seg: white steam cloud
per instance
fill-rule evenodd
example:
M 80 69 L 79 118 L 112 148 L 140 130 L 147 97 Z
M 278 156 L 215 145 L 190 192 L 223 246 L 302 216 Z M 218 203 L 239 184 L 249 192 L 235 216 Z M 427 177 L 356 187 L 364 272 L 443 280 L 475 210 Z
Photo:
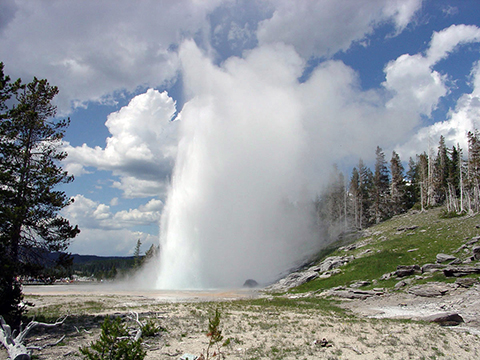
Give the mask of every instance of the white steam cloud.
M 297 105 L 294 83 L 302 71 L 303 63 L 294 51 L 284 46 L 266 47 L 252 53 L 245 59 L 233 58 L 221 69 L 212 65 L 209 59 L 204 58 L 193 42 L 186 42 L 180 51 L 187 87 L 195 96 L 182 111 L 181 136 L 171 190 L 161 223 L 161 269 L 158 284 L 159 288 L 201 288 L 231 286 L 241 286 L 246 279 L 253 278 L 260 282 L 270 281 L 295 260 L 301 259 L 319 245 L 314 238 L 301 194 L 303 181 L 299 176 L 299 167 L 305 135 L 299 119 L 302 110 Z
M 403 55 L 385 65 L 385 80 L 379 89 L 361 90 L 356 72 L 341 61 L 326 61 L 317 67 L 305 82 L 298 81 L 307 65 L 295 47 L 281 43 L 264 44 L 244 54 L 242 58 L 232 57 L 219 66 L 203 54 L 192 40 L 184 42 L 179 52 L 187 95 L 191 100 L 183 107 L 179 126 L 177 155 L 171 187 L 161 220 L 161 253 L 159 277 L 157 283 L 158 288 L 197 288 L 239 286 L 250 277 L 264 284 L 273 280 L 281 273 L 324 245 L 326 241 L 317 233 L 309 205 L 328 177 L 332 163 L 346 161 L 352 165 L 360 158 L 369 159 L 376 145 L 386 148 L 404 143 L 421 123 L 422 116 L 430 116 L 441 98 L 448 93 L 447 79 L 432 68 L 438 59 L 444 58 L 460 44 L 478 41 L 477 28 L 451 27 L 438 35 L 434 34 L 427 54 Z

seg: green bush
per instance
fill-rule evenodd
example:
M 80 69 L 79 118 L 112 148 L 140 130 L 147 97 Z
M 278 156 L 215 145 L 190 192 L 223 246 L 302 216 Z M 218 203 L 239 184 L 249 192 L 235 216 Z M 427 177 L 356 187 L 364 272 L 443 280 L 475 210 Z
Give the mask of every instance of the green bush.
M 159 325 L 153 320 L 151 319 L 148 319 L 142 327 L 141 326 L 142 336 L 149 337 L 154 336 L 158 333 L 167 331 L 166 329 Z
M 141 342 L 141 340 L 135 341 L 129 333 L 125 325 L 121 323 L 120 318 L 116 318 L 112 321 L 109 317 L 106 317 L 104 323 L 102 324 L 100 337 L 97 341 L 91 342 L 90 346 L 82 347 L 80 349 L 81 354 L 85 355 L 85 359 L 94 360 L 143 360 L 146 355 L 146 351 L 144 351 Z

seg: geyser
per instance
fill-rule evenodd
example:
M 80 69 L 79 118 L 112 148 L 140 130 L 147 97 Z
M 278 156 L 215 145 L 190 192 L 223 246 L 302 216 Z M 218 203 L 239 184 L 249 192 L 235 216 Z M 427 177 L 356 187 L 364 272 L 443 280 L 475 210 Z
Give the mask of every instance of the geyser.
M 193 42 L 186 42 L 180 50 L 185 86 L 191 99 L 182 110 L 177 158 L 168 197 L 161 221 L 161 258 L 157 287 L 163 289 L 240 287 L 246 279 L 254 279 L 260 283 L 267 283 L 320 246 L 314 231 L 310 204 L 304 190 L 300 167 L 305 134 L 300 120 L 302 109 L 294 104 L 299 104 L 292 86 L 300 75 L 304 64 L 294 51 L 286 47 L 264 47 L 251 52 L 245 59 L 231 58 L 221 68 L 213 65 L 209 59 L 203 56 Z

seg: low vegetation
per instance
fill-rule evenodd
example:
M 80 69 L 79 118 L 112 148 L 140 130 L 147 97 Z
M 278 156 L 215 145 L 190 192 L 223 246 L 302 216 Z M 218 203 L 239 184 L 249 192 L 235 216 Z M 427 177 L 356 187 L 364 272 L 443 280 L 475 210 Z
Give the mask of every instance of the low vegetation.
M 438 253 L 452 254 L 464 261 L 472 255 L 461 248 L 466 242 L 472 238 L 480 235 L 480 215 L 445 217 L 443 208 L 434 208 L 427 211 L 411 211 L 406 214 L 396 216 L 365 231 L 363 236 L 356 243 L 361 245 L 349 251 L 349 246 L 338 246 L 336 250 L 331 251 L 327 256 L 337 256 L 352 255 L 356 258 L 343 267 L 339 273 L 325 279 L 317 279 L 301 286 L 293 291 L 298 292 L 316 291 L 339 286 L 348 286 L 359 281 L 367 281 L 371 284 L 364 288 L 382 287 L 391 288 L 397 283 L 398 279 L 381 280 L 382 275 L 395 271 L 398 265 L 422 265 L 436 262 L 436 257 Z M 452 281 L 441 274 L 432 276 L 434 280 Z

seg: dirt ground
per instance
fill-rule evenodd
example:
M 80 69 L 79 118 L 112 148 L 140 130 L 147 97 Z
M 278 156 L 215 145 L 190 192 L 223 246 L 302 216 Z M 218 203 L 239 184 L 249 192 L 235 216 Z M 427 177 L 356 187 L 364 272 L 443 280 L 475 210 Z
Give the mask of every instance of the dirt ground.
M 29 345 L 41 345 L 54 342 L 65 334 L 65 339 L 59 344 L 33 353 L 37 359 L 82 359 L 78 350 L 97 338 L 105 315 L 121 316 L 126 322 L 130 311 L 138 312 L 142 319 L 151 318 L 167 330 L 145 340 L 146 359 L 179 359 L 183 354 L 206 355 L 208 320 L 216 308 L 220 309 L 222 333 L 228 344 L 220 348 L 223 357 L 229 359 L 480 359 L 480 329 L 478 320 L 480 288 L 461 289 L 441 298 L 423 298 L 403 293 L 389 294 L 365 300 L 342 301 L 342 307 L 348 309 L 345 313 L 313 306 L 302 306 L 308 303 L 301 298 L 297 298 L 298 306 L 282 306 L 280 302 L 266 300 L 263 304 L 248 300 L 260 297 L 259 293 L 248 291 L 204 292 L 144 292 L 97 288 L 25 287 L 26 299 L 35 303 L 35 309 L 43 309 L 53 316 L 70 315 L 61 327 L 35 331 L 29 338 Z M 465 320 L 464 326 L 446 327 L 420 321 L 405 321 L 400 318 L 420 319 L 426 315 L 446 311 L 457 311 Z M 8 358 L 3 348 L 0 353 L 0 358 Z

